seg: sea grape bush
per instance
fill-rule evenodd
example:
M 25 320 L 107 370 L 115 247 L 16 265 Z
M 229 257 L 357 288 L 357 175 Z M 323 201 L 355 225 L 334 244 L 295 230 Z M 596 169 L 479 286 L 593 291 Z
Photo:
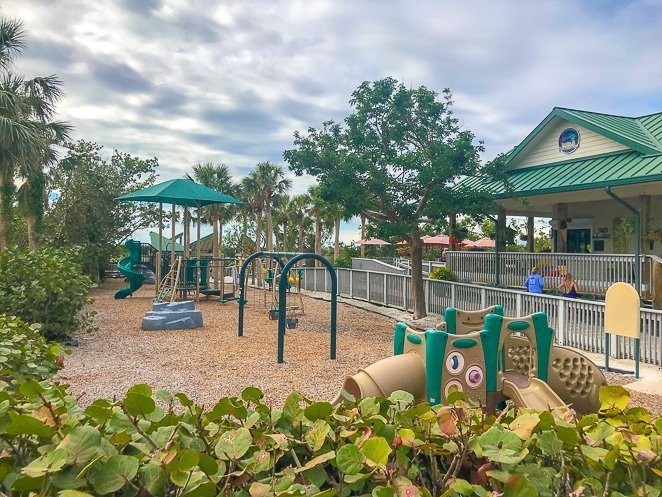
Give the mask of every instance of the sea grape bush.
M 20 382 L 5 377 L 0 386 L 0 490 L 8 495 L 83 497 L 89 495 L 170 496 L 312 496 L 323 497 L 357 495 L 380 497 L 451 496 L 555 496 L 630 495 L 658 497 L 662 484 L 662 463 L 660 457 L 662 418 L 653 420 L 644 408 L 628 408 L 628 394 L 622 387 L 607 387 L 601 391 L 602 409 L 598 414 L 582 417 L 555 418 L 551 413 L 509 409 L 494 417 L 471 405 L 457 395 L 449 406 L 416 405 L 409 393 L 397 392 L 387 399 L 371 398 L 335 407 L 325 402 L 314 402 L 297 393 L 291 394 L 279 410 L 267 404 L 258 388 L 245 388 L 239 397 L 225 397 L 206 410 L 182 394 L 154 391 L 147 385 L 134 385 L 121 400 L 99 399 L 82 408 L 64 385 L 38 374 L 32 379 L 17 371 Z M 54 354 L 45 343 L 34 343 L 49 364 Z M 29 350 L 15 355 L 35 354 Z
M 33 250 L 14 248 L 0 252 L 0 308 L 4 313 L 17 316 L 27 323 L 41 325 L 41 332 L 49 339 L 64 340 L 78 329 L 93 329 L 92 321 L 93 313 L 85 310 L 91 286 L 91 279 L 83 273 L 80 256 L 73 248 L 63 248 L 43 247 L 38 250 Z

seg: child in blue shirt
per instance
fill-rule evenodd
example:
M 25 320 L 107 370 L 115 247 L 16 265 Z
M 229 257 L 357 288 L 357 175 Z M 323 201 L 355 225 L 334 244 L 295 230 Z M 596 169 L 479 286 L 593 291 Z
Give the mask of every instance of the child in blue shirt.
M 542 294 L 543 292 L 544 282 L 542 277 L 539 273 L 538 267 L 534 267 L 526 280 L 524 284 L 530 294 L 531 293 Z

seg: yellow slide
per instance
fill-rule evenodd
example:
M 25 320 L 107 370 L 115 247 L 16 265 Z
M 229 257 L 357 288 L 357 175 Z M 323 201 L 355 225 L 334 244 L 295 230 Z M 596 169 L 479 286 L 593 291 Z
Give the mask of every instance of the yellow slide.
M 563 401 L 550 387 L 546 382 L 536 378 L 529 378 L 523 375 L 517 374 L 507 374 L 506 378 L 503 382 L 503 395 L 512 400 L 516 407 L 530 408 L 541 411 L 556 411 L 560 415 L 567 409 L 567 405 Z
M 343 400 L 352 397 L 356 399 L 368 397 L 387 397 L 397 390 L 403 390 L 413 394 L 417 401 L 426 401 L 426 379 L 425 366 L 421 357 L 415 353 L 406 353 L 386 358 L 370 365 L 356 374 L 346 379 L 340 392 L 332 403 L 337 404 Z

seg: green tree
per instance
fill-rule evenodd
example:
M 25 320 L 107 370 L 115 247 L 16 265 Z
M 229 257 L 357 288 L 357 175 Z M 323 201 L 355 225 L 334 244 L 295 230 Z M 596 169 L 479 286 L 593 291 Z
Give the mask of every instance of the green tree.
M 8 221 L 12 219 L 12 209 L 16 194 L 15 179 L 23 179 L 24 183 L 20 198 L 22 204 L 20 212 L 26 216 L 29 242 L 32 247 L 37 246 L 37 232 L 40 228 L 44 205 L 43 197 L 45 184 L 44 167 L 52 156 L 51 145 L 60 143 L 69 136 L 71 128 L 67 123 L 54 120 L 55 106 L 62 95 L 60 80 L 54 75 L 27 79 L 10 72 L 14 59 L 19 56 L 25 46 L 25 31 L 20 21 L 2 18 L 0 22 L 0 249 L 6 246 L 6 231 Z
M 57 246 L 77 245 L 82 248 L 83 266 L 88 274 L 95 280 L 99 278 L 115 253 L 118 245 L 139 229 L 158 223 L 158 214 L 156 205 L 133 202 L 117 202 L 115 198 L 154 184 L 158 159 L 141 159 L 115 150 L 109 161 L 101 157 L 102 147 L 96 144 L 82 141 L 66 144 L 67 154 L 51 168 L 49 184 L 52 196 L 56 197 L 45 217 L 44 236 L 51 243 Z
M 361 212 L 386 236 L 407 238 L 412 248 L 412 284 L 414 319 L 426 316 L 423 286 L 421 224 L 453 212 L 470 213 L 494 208 L 488 193 L 453 189 L 453 185 L 463 176 L 481 174 L 491 168 L 480 164 L 479 155 L 483 148 L 470 131 L 461 128 L 458 119 L 453 115 L 451 92 L 445 89 L 441 97 L 425 87 L 411 89 L 391 78 L 373 82 L 364 82 L 353 93 L 350 102 L 354 112 L 345 119 L 345 127 L 328 121 L 320 131 L 310 128 L 307 134 L 295 133 L 293 149 L 285 151 L 284 156 L 296 174 L 310 174 L 318 178 L 324 198 L 340 201 L 352 212 Z

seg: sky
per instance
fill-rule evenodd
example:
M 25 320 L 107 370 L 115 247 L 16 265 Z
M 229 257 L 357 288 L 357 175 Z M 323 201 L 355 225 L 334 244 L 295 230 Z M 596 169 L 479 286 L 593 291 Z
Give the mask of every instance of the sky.
M 28 46 L 14 70 L 29 77 L 56 73 L 63 81 L 66 94 L 59 108 L 60 117 L 75 125 L 75 136 L 139 156 L 159 158 L 159 180 L 180 177 L 196 162 L 224 162 L 239 179 L 261 160 L 283 163 L 282 151 L 291 147 L 294 131 L 318 126 L 327 119 L 341 120 L 351 112 L 349 101 L 352 91 L 364 81 L 392 76 L 410 86 L 424 85 L 439 92 L 445 88 L 453 90 L 456 116 L 486 144 L 485 161 L 519 143 L 555 106 L 634 116 L 662 111 L 662 1 L 432 1 L 310 0 L 306 1 L 120 0 L 3 0 L 0 15 L 22 19 L 28 32 Z M 356 220 L 342 226 L 342 241 L 359 240 Z M 293 194 L 303 192 L 315 181 L 311 177 L 294 178 Z

